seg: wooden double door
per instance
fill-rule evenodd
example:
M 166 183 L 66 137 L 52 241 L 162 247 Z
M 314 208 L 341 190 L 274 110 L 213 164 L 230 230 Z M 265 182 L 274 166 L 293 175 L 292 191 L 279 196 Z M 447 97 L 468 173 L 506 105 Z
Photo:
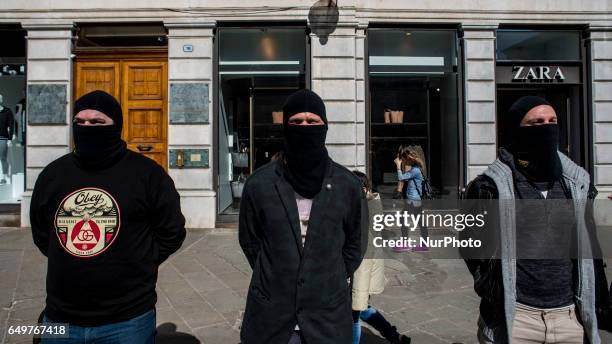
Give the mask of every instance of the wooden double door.
M 75 86 L 74 95 L 76 99 L 89 92 L 96 90 L 102 90 L 112 95 L 120 102 L 123 112 L 123 138 L 127 143 L 129 149 L 140 153 L 152 159 L 167 169 L 167 58 L 140 58 L 128 57 L 111 59 L 98 58 L 78 59 L 75 63 Z

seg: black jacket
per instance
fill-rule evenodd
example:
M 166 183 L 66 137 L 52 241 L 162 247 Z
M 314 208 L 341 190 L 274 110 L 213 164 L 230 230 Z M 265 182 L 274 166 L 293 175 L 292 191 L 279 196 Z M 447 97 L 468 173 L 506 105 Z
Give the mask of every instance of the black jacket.
M 30 207 L 30 217 L 34 242 L 43 254 L 48 257 L 46 314 L 52 321 L 69 323 L 80 326 L 97 326 L 130 319 L 154 308 L 156 301 L 156 285 L 158 265 L 179 249 L 185 237 L 185 221 L 180 208 L 180 199 L 173 182 L 163 168 L 150 159 L 134 152 L 127 151 L 121 159 L 111 167 L 100 170 L 86 170 L 79 167 L 73 154 L 68 154 L 54 161 L 43 170 L 36 181 Z
M 303 249 L 295 194 L 291 186 L 282 176 L 283 162 L 279 160 L 270 163 L 255 171 L 245 184 L 241 204 L 239 223 L 239 238 L 240 244 L 253 270 L 241 332 L 242 344 L 286 344 L 298 323 L 307 344 L 340 344 L 352 342 L 352 325 L 350 292 L 347 279 L 360 265 L 365 250 L 367 238 L 367 203 L 359 181 L 351 172 L 330 159 L 321 191 L 313 200 L 305 243 Z
M 494 324 L 505 320 L 495 316 L 501 313 L 496 310 L 503 307 L 503 293 L 501 259 L 466 259 L 466 264 L 474 279 L 474 289 L 481 298 L 480 311 L 481 316 L 486 324 Z M 612 330 L 612 314 L 604 265 L 602 259 L 594 259 L 596 282 L 596 304 L 599 329 Z M 478 175 L 468 186 L 464 198 L 469 199 L 493 200 L 499 198 L 495 182 L 486 175 Z M 521 173 L 515 170 L 512 155 L 506 150 L 502 148 L 500 152 L 500 159 L 510 167 L 514 174 Z M 589 227 L 594 228 L 593 211 L 591 206 L 587 211 L 586 220 Z M 490 235 L 497 235 L 498 230 L 489 226 L 486 230 L 480 230 L 481 233 L 486 232 Z M 594 200 L 598 191 L 591 185 L 588 197 Z M 482 242 L 498 242 L 492 236 Z M 497 218 L 494 214 L 491 218 Z M 596 231 L 590 230 L 591 234 Z M 461 234 L 467 235 L 467 232 Z
M 15 123 L 14 117 L 12 112 L 9 108 L 5 106 L 0 112 L 0 140 L 11 140 L 13 135 Z

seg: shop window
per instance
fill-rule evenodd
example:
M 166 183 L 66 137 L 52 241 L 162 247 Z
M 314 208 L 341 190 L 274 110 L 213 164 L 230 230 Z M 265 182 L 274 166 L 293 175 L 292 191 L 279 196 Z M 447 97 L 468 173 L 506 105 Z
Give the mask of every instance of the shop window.
M 505 117 L 512 104 L 522 96 L 532 95 L 539 96 L 547 100 L 555 110 L 560 131 L 559 149 L 580 165 L 589 169 L 589 146 L 588 130 L 590 126 L 584 107 L 585 96 L 584 75 L 581 58 L 584 54 L 581 40 L 582 32 L 565 30 L 538 30 L 500 29 L 496 33 L 497 49 L 496 82 L 497 96 L 497 141 L 499 148 L 509 145 L 512 139 L 509 135 L 509 129 L 505 127 Z
M 497 31 L 496 43 L 497 47 L 497 61 L 508 61 L 512 60 L 519 61 L 581 61 L 580 32 L 576 31 L 549 31 L 527 30 L 513 30 L 507 29 Z
M 13 28 L 0 28 L 0 35 L 4 44 L 12 49 L 4 49 L 0 61 L 0 187 L 0 203 L 16 203 L 20 202 L 24 187 L 25 177 L 24 168 L 25 146 L 26 134 L 25 130 L 26 120 L 26 74 L 26 48 L 25 31 Z
M 94 24 L 79 24 L 77 28 L 77 33 L 76 48 L 94 48 L 98 47 L 109 48 L 160 47 L 167 47 L 167 32 L 162 23 L 123 24 L 103 24 L 98 23 Z
M 218 209 L 221 214 L 237 214 L 245 179 L 254 171 L 274 159 L 283 147 L 282 118 L 282 106 L 289 95 L 297 90 L 306 86 L 306 49 L 307 37 L 305 29 L 287 28 L 220 28 L 218 36 L 219 78 L 218 162 Z
M 420 154 L 425 163 L 424 173 L 431 183 L 437 198 L 456 198 L 459 185 L 460 151 L 461 145 L 459 141 L 460 121 L 458 97 L 457 48 L 456 30 L 429 30 L 371 29 L 368 34 L 369 74 L 369 101 L 370 107 L 369 134 L 369 168 L 374 190 L 382 194 L 383 202 L 390 199 L 397 186 L 397 173 L 393 161 L 401 146 L 410 146 Z

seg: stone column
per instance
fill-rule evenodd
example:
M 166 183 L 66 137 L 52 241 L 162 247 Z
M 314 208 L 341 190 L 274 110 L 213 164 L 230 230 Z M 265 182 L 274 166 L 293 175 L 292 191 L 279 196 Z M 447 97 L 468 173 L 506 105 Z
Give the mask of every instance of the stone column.
M 363 133 L 358 140 L 357 130 L 364 131 L 363 117 L 360 121 L 357 115 L 358 104 L 363 107 L 363 93 L 357 90 L 364 85 L 362 75 L 358 81 L 356 57 L 356 29 L 355 24 L 340 24 L 324 44 L 315 34 L 311 34 L 312 76 L 312 90 L 321 96 L 326 105 L 329 128 L 326 144 L 330 155 L 335 161 L 351 169 L 364 165 L 362 158 L 358 158 L 358 150 L 364 151 Z M 359 103 L 357 97 L 361 97 Z
M 355 168 L 363 172 L 367 171 L 366 163 L 367 159 L 366 128 L 365 113 L 367 112 L 365 99 L 367 90 L 365 84 L 366 73 L 365 48 L 367 23 L 362 23 L 356 28 L 355 45 L 355 69 L 356 91 L 356 113 L 355 117 L 356 137 L 356 145 L 357 155 Z
M 591 48 L 592 66 L 591 70 L 592 90 L 593 112 L 593 136 L 594 182 L 601 196 L 606 196 L 612 194 L 612 28 L 593 29 L 591 33 Z
M 73 23 L 56 24 L 24 23 L 23 27 L 27 30 L 27 126 L 26 133 L 27 137 L 25 169 L 26 173 L 26 189 L 23 195 L 21 205 L 21 225 L 25 227 L 30 226 L 29 215 L 29 209 L 32 192 L 38 175 L 47 164 L 70 151 L 70 127 L 72 95 L 72 66 L 71 55 Z
M 215 226 L 216 216 L 216 194 L 213 188 L 213 165 L 214 161 L 212 151 L 213 130 L 212 101 L 213 39 L 214 22 L 208 23 L 182 23 L 166 22 L 165 25 L 168 29 L 169 97 L 168 123 L 169 171 L 181 196 L 182 211 L 187 221 L 186 228 L 211 228 Z M 184 157 L 184 166 L 180 169 L 175 158 L 182 153 Z
M 495 34 L 496 26 L 483 26 L 472 25 L 463 27 L 464 31 L 463 43 L 465 63 L 464 67 L 465 86 L 466 144 L 467 183 L 483 171 L 496 157 L 496 111 L 495 58 Z

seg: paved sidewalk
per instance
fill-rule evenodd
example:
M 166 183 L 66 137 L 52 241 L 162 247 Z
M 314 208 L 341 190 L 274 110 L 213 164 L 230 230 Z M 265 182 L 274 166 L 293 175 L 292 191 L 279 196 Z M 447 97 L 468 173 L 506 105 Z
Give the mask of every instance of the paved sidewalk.
M 190 230 L 182 249 L 161 266 L 159 273 L 157 315 L 159 337 L 158 343 L 173 343 L 238 344 L 240 323 L 250 276 L 250 269 L 238 245 L 236 229 L 215 229 L 211 230 Z M 386 260 L 386 272 L 389 282 L 384 293 L 373 298 L 372 302 L 401 332 L 411 336 L 414 344 L 475 343 L 475 339 L 478 300 L 472 288 L 472 279 L 461 260 L 429 260 L 424 253 L 402 254 L 402 260 Z M 11 343 L 31 343 L 31 339 L 23 336 L 7 336 L 6 329 L 11 325 L 29 325 L 35 322 L 44 305 L 46 261 L 32 243 L 29 229 L 1 229 L 0 237 L 0 342 Z M 377 335 L 364 327 L 362 343 L 377 344 L 386 343 Z M 606 336 L 602 343 L 612 343 L 612 337 Z

